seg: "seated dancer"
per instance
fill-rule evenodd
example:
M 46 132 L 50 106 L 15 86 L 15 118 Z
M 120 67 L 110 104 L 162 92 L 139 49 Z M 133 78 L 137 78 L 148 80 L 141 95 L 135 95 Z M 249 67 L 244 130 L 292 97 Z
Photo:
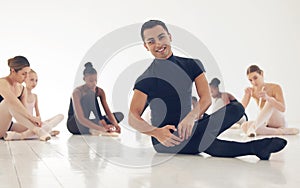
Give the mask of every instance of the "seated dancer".
M 94 69 L 92 64 L 89 62 L 85 64 L 85 68 L 83 72 L 85 84 L 75 88 L 72 95 L 70 102 L 69 110 L 68 114 L 67 127 L 70 133 L 75 134 L 81 134 L 104 135 L 114 136 L 122 131 L 118 124 L 124 117 L 123 113 L 119 112 L 111 113 L 110 109 L 106 101 L 106 98 L 104 90 L 97 86 L 97 71 Z M 104 110 L 107 116 L 102 115 L 98 101 L 98 96 L 100 100 Z
M 180 57 L 173 55 L 171 47 L 172 38 L 165 24 L 158 20 L 151 20 L 143 24 L 141 34 L 145 47 L 155 58 L 151 64 L 137 80 L 134 86 L 134 93 L 131 101 L 128 121 L 131 126 L 140 132 L 151 136 L 154 149 L 158 152 L 163 153 L 197 154 L 204 152 L 212 156 L 219 157 L 235 157 L 247 155 L 255 155 L 262 160 L 268 160 L 271 154 L 281 150 L 286 146 L 287 141 L 281 138 L 267 138 L 255 140 L 247 142 L 241 142 L 222 140 L 216 137 L 229 128 L 243 116 L 244 110 L 243 106 L 237 101 L 233 101 L 228 104 L 211 115 L 202 116 L 211 104 L 211 100 L 208 83 L 205 74 L 205 70 L 202 64 L 199 60 L 195 59 Z M 195 84 L 199 99 L 198 103 L 195 108 L 191 109 L 192 89 L 193 82 Z M 143 111 L 149 104 L 151 111 L 151 123 L 147 123 L 142 117 Z
M 230 101 L 233 101 L 237 99 L 231 94 L 227 92 L 221 92 L 219 88 L 220 80 L 217 78 L 213 78 L 209 84 L 211 93 L 211 97 L 213 98 L 212 103 L 212 113 L 216 111 L 230 103 Z M 246 113 L 244 113 L 244 115 L 236 124 L 237 126 L 237 123 L 239 128 L 239 125 L 248 120 Z
M 33 132 L 40 140 L 45 141 L 49 140 L 51 137 L 48 132 L 41 128 L 42 124 L 41 119 L 30 114 L 26 108 L 26 99 L 27 91 L 22 84 L 25 80 L 30 69 L 30 65 L 28 61 L 25 57 L 21 56 L 17 56 L 8 60 L 8 65 L 10 68 L 10 73 L 7 77 L 0 78 L 0 133 L 0 138 L 7 137 L 7 131 L 18 131 L 20 128 L 24 130 L 23 126 L 24 127 Z M 12 122 L 12 117 L 17 121 L 16 123 Z
M 38 102 L 38 98 L 37 94 L 31 92 L 36 86 L 38 81 L 38 77 L 36 72 L 35 71 L 31 69 L 28 74 L 25 80 L 26 85 L 27 95 L 26 97 L 27 99 L 25 104 L 27 109 L 32 116 L 34 111 L 35 111 L 35 117 L 37 117 L 41 119 Z M 25 127 L 20 125 L 19 127 L 18 125 L 18 132 L 14 131 L 8 131 L 6 137 L 3 139 L 8 140 L 32 139 L 37 138 L 37 136 L 32 132 Z M 42 129 L 43 129 L 47 132 L 49 132 L 51 136 L 55 136 L 61 133 L 57 130 L 51 130 L 56 126 L 62 121 L 64 117 L 61 113 L 57 115 L 47 120 L 42 122 Z
M 284 113 L 286 109 L 282 90 L 279 84 L 269 83 L 264 82 L 264 72 L 256 65 L 251 65 L 247 70 L 247 76 L 252 86 L 245 89 L 245 93 L 242 102 L 245 109 L 248 105 L 251 97 L 255 100 L 260 110 L 258 115 L 255 121 L 250 121 L 242 123 L 242 128 L 245 133 L 249 136 L 262 135 L 294 135 L 299 133 L 299 129 L 295 128 L 288 128 L 285 118 Z

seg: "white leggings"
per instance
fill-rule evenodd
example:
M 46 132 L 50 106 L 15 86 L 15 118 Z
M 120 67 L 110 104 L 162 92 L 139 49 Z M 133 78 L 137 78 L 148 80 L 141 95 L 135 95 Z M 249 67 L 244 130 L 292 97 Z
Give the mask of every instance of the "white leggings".
M 64 118 L 65 117 L 61 114 L 59 114 L 47 120 L 42 122 L 42 126 L 41 128 L 47 132 L 50 133 L 54 127 L 58 125 Z M 30 130 L 27 130 L 21 133 L 23 135 L 24 139 L 30 139 L 38 137 Z
M 30 130 L 36 134 L 40 137 L 43 131 L 40 130 L 42 129 L 36 126 L 28 119 L 18 112 L 8 104 L 6 100 L 5 99 L 1 101 L 0 106 L 0 138 L 4 137 L 10 126 L 11 125 L 12 117 L 18 122 L 19 122 L 29 130 Z
M 256 127 L 256 133 L 259 135 L 270 135 L 283 134 L 282 132 L 285 128 L 286 127 L 286 123 L 285 118 L 283 112 L 281 112 L 273 107 L 271 105 L 269 102 L 266 102 L 264 106 L 260 112 L 259 113 L 254 123 Z

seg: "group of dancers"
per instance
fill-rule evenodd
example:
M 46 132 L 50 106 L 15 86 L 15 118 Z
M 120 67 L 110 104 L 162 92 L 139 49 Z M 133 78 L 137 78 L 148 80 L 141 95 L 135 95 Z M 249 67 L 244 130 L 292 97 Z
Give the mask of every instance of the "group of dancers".
M 134 91 L 128 115 L 128 123 L 139 132 L 151 136 L 154 149 L 158 152 L 167 153 L 197 154 L 203 152 L 218 157 L 236 157 L 246 155 L 255 155 L 262 160 L 269 160 L 271 153 L 281 151 L 287 143 L 285 139 L 273 137 L 258 139 L 247 142 L 239 142 L 222 140 L 217 137 L 234 124 L 240 121 L 251 98 L 255 100 L 261 110 L 254 121 L 243 121 L 241 127 L 247 136 L 266 135 L 291 135 L 299 133 L 299 129 L 287 127 L 284 115 L 286 109 L 282 89 L 278 84 L 264 82 L 264 72 L 256 65 L 251 65 L 247 70 L 247 76 L 252 86 L 245 89 L 245 93 L 241 103 L 230 93 L 220 91 L 219 87 L 220 81 L 216 78 L 208 83 L 205 73 L 205 68 L 200 60 L 176 56 L 173 54 L 171 45 L 172 36 L 165 24 L 159 20 L 149 20 L 142 25 L 141 36 L 145 47 L 155 58 L 142 75 L 138 77 L 133 87 Z M 0 137 L 9 140 L 36 138 L 46 141 L 60 132 L 52 129 L 63 120 L 63 115 L 59 114 L 48 120 L 42 122 L 38 106 L 38 96 L 31 91 L 37 85 L 37 73 L 32 70 L 27 59 L 22 56 L 17 56 L 8 60 L 10 71 L 9 75 L 0 79 Z M 70 102 L 67 123 L 67 128 L 72 134 L 117 135 L 121 133 L 119 122 L 123 120 L 124 114 L 120 112 L 111 112 L 103 89 L 97 86 L 98 73 L 89 61 L 85 66 L 83 73 L 84 84 L 74 88 Z M 151 122 L 144 120 L 142 114 L 149 105 L 151 112 Z M 199 100 L 195 100 L 192 108 L 192 88 L 195 83 Z M 210 115 L 205 113 L 212 103 L 213 111 Z M 100 103 L 105 111 L 105 116 L 100 109 Z M 26 83 L 26 89 L 21 83 Z

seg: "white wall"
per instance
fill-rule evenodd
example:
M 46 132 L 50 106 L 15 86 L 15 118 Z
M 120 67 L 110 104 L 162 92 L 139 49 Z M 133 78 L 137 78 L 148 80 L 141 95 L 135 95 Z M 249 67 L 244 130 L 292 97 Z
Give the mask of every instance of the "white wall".
M 239 100 L 242 96 L 243 89 L 249 85 L 245 73 L 246 68 L 253 63 L 260 65 L 265 72 L 266 81 L 279 83 L 283 88 L 287 105 L 287 119 L 290 124 L 300 123 L 297 106 L 300 106 L 300 100 L 298 100 L 298 69 L 300 58 L 300 14 L 299 10 L 300 4 L 298 0 L 187 0 L 183 1 L 177 0 L 169 1 L 153 0 L 149 1 L 129 0 L 125 1 L 119 0 L 102 1 L 98 0 L 80 0 L 76 1 L 66 0 L 37 1 L 33 0 L 22 1 L 12 0 L 8 1 L 0 0 L 0 77 L 8 75 L 7 59 L 16 55 L 25 55 L 31 63 L 31 67 L 39 73 L 39 84 L 35 91 L 39 94 L 42 116 L 46 118 L 57 113 L 67 114 L 70 95 L 74 86 L 74 78 L 79 65 L 86 53 L 97 40 L 114 30 L 130 24 L 140 23 L 154 18 L 164 20 L 167 24 L 171 24 L 185 29 L 194 35 L 205 44 L 215 58 L 221 71 L 226 90 L 234 94 Z M 255 116 L 254 104 L 248 111 L 251 117 Z M 102 79 L 100 85 L 109 85 L 109 80 Z M 148 55 L 146 50 L 142 52 Z

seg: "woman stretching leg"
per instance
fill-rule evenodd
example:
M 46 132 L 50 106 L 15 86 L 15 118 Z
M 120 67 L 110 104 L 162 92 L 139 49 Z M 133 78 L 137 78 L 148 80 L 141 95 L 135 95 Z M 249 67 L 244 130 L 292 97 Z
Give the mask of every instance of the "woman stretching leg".
M 37 117 L 41 119 L 40 110 L 39 112 L 38 98 L 37 94 L 31 92 L 36 86 L 38 81 L 38 77 L 36 72 L 35 71 L 31 69 L 27 76 L 25 80 L 27 93 L 26 107 L 30 114 L 33 115 L 35 111 L 35 117 Z M 7 131 L 6 135 L 4 139 L 8 140 L 33 139 L 38 137 L 33 133 L 33 132 L 29 130 L 21 124 L 19 123 L 14 123 L 12 127 L 11 126 L 11 131 Z M 61 113 L 47 120 L 42 122 L 42 128 L 52 136 L 57 136 L 60 132 L 56 130 L 51 130 L 56 126 L 62 121 L 64 117 Z
M 245 94 L 242 100 L 242 103 L 245 109 L 250 102 L 251 97 L 255 99 L 260 109 L 261 109 L 255 121 L 251 121 L 243 123 L 242 126 L 243 131 L 249 136 L 262 135 L 294 135 L 299 133 L 299 129 L 295 128 L 287 128 L 287 127 L 284 115 L 285 110 L 285 106 L 282 89 L 278 84 L 270 83 L 264 83 L 264 77 L 263 72 L 257 65 L 251 65 L 247 70 L 247 76 L 253 87 L 245 88 Z
M 22 84 L 26 78 L 27 74 L 30 70 L 30 65 L 28 61 L 25 57 L 21 56 L 17 56 L 8 60 L 8 65 L 10 68 L 10 74 L 6 77 L 0 79 L 0 120 L 1 118 L 0 127 L 0 138 L 3 138 L 13 125 L 12 120 L 12 116 L 18 122 L 22 122 L 23 127 L 24 126 L 38 136 L 40 140 L 46 141 L 51 138 L 49 134 L 41 128 L 41 123 L 40 119 L 31 115 L 26 109 L 24 104 L 26 104 L 26 97 L 27 93 Z

